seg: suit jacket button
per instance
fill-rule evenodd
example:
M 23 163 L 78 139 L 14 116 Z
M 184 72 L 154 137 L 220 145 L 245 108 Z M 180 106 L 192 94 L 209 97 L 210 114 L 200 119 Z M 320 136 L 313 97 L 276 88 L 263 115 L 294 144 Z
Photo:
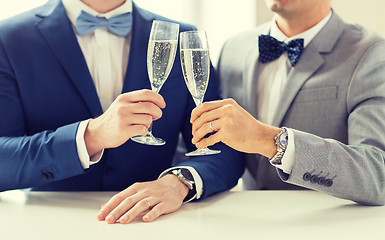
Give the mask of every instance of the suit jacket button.
M 323 177 L 320 177 L 318 180 L 318 184 L 320 185 L 324 185 L 326 181 L 327 180 Z
M 308 172 L 307 172 L 303 175 L 303 179 L 306 181 L 309 181 L 311 179 L 312 175 Z
M 46 180 L 51 180 L 55 177 L 54 176 L 51 172 L 45 172 L 41 174 L 41 177 Z
M 329 187 L 333 185 L 333 181 L 331 179 L 327 179 L 325 183 L 325 186 Z
M 317 183 L 319 179 L 320 178 L 316 175 L 314 175 L 312 176 L 310 181 L 313 183 Z

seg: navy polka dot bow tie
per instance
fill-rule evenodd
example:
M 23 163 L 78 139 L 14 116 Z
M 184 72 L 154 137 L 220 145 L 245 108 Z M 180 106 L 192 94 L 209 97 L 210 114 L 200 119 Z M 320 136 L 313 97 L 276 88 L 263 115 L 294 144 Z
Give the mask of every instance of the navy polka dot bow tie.
M 304 49 L 303 45 L 305 40 L 301 39 L 296 39 L 292 40 L 287 44 L 276 39 L 268 35 L 259 35 L 259 58 L 262 63 L 266 63 L 274 60 L 278 58 L 285 51 L 287 51 L 289 60 L 292 66 L 294 67 L 298 61 Z

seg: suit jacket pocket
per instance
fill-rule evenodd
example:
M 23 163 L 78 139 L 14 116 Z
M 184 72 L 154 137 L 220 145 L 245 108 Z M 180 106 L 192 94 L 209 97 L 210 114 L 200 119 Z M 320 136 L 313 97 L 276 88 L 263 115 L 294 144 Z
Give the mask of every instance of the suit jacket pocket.
M 303 89 L 299 91 L 296 98 L 296 103 L 301 102 L 318 101 L 336 99 L 338 98 L 338 86 L 326 86 L 328 87 Z

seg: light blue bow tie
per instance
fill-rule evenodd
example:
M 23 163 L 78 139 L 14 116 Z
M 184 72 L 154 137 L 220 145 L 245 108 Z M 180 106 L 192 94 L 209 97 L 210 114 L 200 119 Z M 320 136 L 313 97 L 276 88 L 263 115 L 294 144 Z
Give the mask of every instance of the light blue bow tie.
M 109 19 L 102 17 L 96 17 L 84 11 L 81 11 L 80 15 L 77 17 L 75 26 L 77 32 L 80 36 L 88 34 L 92 32 L 99 27 L 105 27 L 112 33 L 119 36 L 123 37 L 127 37 L 131 31 L 132 25 L 132 14 L 130 12 L 118 15 Z

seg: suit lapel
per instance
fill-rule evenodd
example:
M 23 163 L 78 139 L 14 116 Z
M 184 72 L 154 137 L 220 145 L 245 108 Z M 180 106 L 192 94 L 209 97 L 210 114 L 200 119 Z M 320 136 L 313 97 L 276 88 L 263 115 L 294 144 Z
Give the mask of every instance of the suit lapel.
M 133 91 L 145 88 L 150 89 L 151 87 L 148 76 L 147 71 L 147 51 L 148 39 L 150 34 L 152 23 L 152 19 L 145 19 L 142 13 L 144 11 L 138 7 L 133 3 L 133 20 L 132 37 L 130 49 L 130 54 L 127 69 L 122 92 L 126 92 Z
M 90 74 L 85 60 L 77 40 L 70 21 L 68 18 L 64 7 L 60 1 L 56 0 L 50 2 L 37 15 L 43 18 L 42 21 L 37 24 L 37 28 L 45 39 L 60 62 L 79 93 L 88 107 L 93 118 L 103 113 L 92 78 Z
M 245 99 L 245 106 L 247 111 L 255 117 L 257 117 L 257 83 L 256 79 L 258 78 L 259 68 L 258 70 L 259 62 L 259 55 L 258 46 L 252 49 L 251 49 L 246 61 L 246 66 L 245 64 L 246 69 L 244 70 L 245 74 L 245 79 L 249 79 L 249 81 L 243 81 L 245 85 L 244 87 L 246 96 Z M 255 42 L 258 43 L 258 38 L 256 38 Z
M 280 99 L 277 109 L 274 116 L 272 125 L 276 126 L 280 126 L 288 110 L 301 88 L 310 77 L 323 65 L 324 61 L 322 54 L 331 52 L 334 46 L 343 32 L 344 24 L 342 20 L 334 13 L 333 13 L 332 17 L 324 27 L 314 38 L 305 49 L 300 59 L 294 68 L 289 72 L 287 84 Z
M 303 85 L 316 71 L 324 62 L 324 59 L 314 47 L 309 45 L 304 52 L 299 61 L 297 65 L 290 71 L 286 85 L 281 97 L 280 98 L 278 106 L 274 116 L 272 124 L 276 126 L 280 125 L 285 115 L 293 101 Z
M 243 75 L 244 80 L 245 98 L 245 106 L 246 110 L 256 118 L 257 118 L 257 111 L 258 113 L 257 104 L 258 95 L 257 92 L 257 82 L 259 74 L 259 65 L 260 63 L 259 58 L 259 54 L 258 47 L 259 49 L 258 40 L 258 34 L 255 34 L 255 38 L 251 41 L 256 43 L 250 50 L 245 62 L 244 77 Z M 260 34 L 268 34 L 271 26 L 270 23 L 261 26 Z

